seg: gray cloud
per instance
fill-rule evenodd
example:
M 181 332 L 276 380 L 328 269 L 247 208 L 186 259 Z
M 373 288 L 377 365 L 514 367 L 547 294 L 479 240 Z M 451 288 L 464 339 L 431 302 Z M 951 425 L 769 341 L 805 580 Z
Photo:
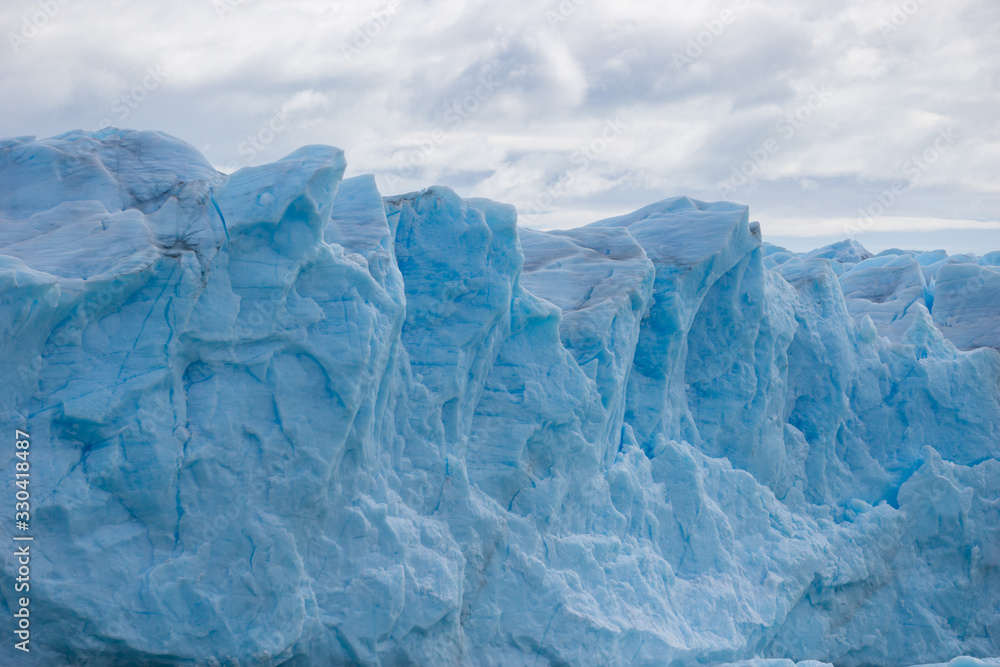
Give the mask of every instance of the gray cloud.
M 373 172 L 388 193 L 444 182 L 467 194 L 515 202 L 535 226 L 566 226 L 639 207 L 651 200 L 680 194 L 748 203 L 765 232 L 787 233 L 789 219 L 802 220 L 795 233 L 829 237 L 832 221 L 856 218 L 897 188 L 878 218 L 895 229 L 906 219 L 939 219 L 942 230 L 957 220 L 1000 223 L 1000 63 L 994 55 L 1000 8 L 993 0 L 834 2 L 817 5 L 803 0 L 609 4 L 586 0 L 516 3 L 446 0 L 386 0 L 331 4 L 317 0 L 186 0 L 146 3 L 106 0 L 45 0 L 6 2 L 0 10 L 1 135 L 52 135 L 74 128 L 95 128 L 104 120 L 125 127 L 160 129 L 189 141 L 222 169 L 274 160 L 305 143 L 330 143 L 346 149 L 351 173 Z M 981 230 L 949 235 L 958 250 L 983 250 L 967 239 L 994 238 Z M 955 140 L 913 169 L 943 130 L 953 132 Z M 868 243 L 890 243 L 869 228 Z M 904 247 L 906 230 L 887 233 Z M 816 89 L 825 90 L 823 103 L 815 104 Z M 625 128 L 609 135 L 608 122 Z

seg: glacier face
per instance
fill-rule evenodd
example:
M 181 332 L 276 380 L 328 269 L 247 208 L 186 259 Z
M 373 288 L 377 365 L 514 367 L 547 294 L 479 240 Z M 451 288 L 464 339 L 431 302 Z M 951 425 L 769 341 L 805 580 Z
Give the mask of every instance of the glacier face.
M 193 147 L 160 133 L 108 130 L 0 141 L 0 342 L 5 380 L 0 387 L 0 415 L 6 428 L 28 430 L 32 438 L 32 653 L 15 657 L 27 664 L 429 665 L 616 664 L 915 664 L 1000 656 L 1000 253 L 980 257 L 891 251 L 875 256 L 851 241 L 800 255 L 765 243 L 744 206 L 677 198 L 570 231 L 519 229 L 514 207 L 437 188 L 383 199 L 370 175 L 345 179 L 341 150 L 310 145 L 272 164 L 220 175 Z M 3 560 L 0 613 L 11 618 L 15 564 Z M 13 480 L 13 449 L 4 453 L 4 475 Z

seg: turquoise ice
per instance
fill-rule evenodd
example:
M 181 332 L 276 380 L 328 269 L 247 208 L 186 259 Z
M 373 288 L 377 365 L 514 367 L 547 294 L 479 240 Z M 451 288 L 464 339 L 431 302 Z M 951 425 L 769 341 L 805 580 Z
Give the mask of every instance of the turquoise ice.
M 518 227 L 513 206 L 461 197 L 445 186 L 384 198 L 370 175 L 344 179 L 346 160 L 339 148 L 309 145 L 272 164 L 221 174 L 189 145 L 164 134 L 110 129 L 0 141 L 0 422 L 32 433 L 32 652 L 14 664 L 383 665 L 782 665 L 975 665 L 1000 654 L 1000 258 L 891 250 L 876 256 L 851 241 L 800 255 L 768 244 L 745 206 L 675 198 L 573 230 L 545 232 Z M 10 620 L 16 567 L 8 555 L 2 562 L 0 616 Z M 1 450 L 4 480 L 13 479 L 13 446 Z M 0 535 L 9 545 L 13 525 L 4 519 Z

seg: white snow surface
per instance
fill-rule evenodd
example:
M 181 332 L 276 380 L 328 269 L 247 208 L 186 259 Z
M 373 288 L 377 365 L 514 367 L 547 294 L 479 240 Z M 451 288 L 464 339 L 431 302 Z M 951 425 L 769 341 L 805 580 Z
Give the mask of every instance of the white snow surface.
M 444 186 L 384 199 L 371 175 L 344 179 L 345 159 L 340 149 L 309 145 L 274 163 L 221 175 L 191 146 L 163 134 L 112 129 L 0 141 L 0 417 L 11 445 L 3 449 L 3 480 L 15 479 L 14 428 L 31 433 L 32 649 L 16 665 L 769 665 L 985 665 L 1000 652 L 1000 259 L 893 250 L 874 256 L 854 241 L 799 255 L 764 243 L 745 206 L 673 198 L 574 230 L 549 232 L 519 228 L 513 206 L 460 196 Z M 3 558 L 0 615 L 11 620 L 17 564 Z M 12 545 L 13 523 L 2 521 L 0 538 Z M 5 481 L 4 507 L 14 507 L 14 485 Z

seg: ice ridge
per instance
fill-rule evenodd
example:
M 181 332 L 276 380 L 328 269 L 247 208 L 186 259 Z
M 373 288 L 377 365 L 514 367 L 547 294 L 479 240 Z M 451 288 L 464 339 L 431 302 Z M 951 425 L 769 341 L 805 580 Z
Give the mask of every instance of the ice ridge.
M 852 240 L 800 255 L 765 243 L 746 206 L 674 198 L 572 230 L 541 231 L 519 227 L 514 206 L 462 197 L 445 186 L 384 198 L 370 175 L 345 178 L 344 152 L 327 146 L 305 146 L 277 162 L 222 175 L 191 146 L 161 133 L 110 129 L 0 141 L 0 422 L 31 435 L 32 651 L 14 658 L 35 665 L 710 665 L 986 665 L 1000 645 L 1000 258 L 893 250 L 874 255 Z M 16 562 L 3 558 L 0 615 L 12 619 Z M 13 447 L 4 449 L 4 480 L 14 479 Z M 0 536 L 11 545 L 12 523 L 3 521 Z

